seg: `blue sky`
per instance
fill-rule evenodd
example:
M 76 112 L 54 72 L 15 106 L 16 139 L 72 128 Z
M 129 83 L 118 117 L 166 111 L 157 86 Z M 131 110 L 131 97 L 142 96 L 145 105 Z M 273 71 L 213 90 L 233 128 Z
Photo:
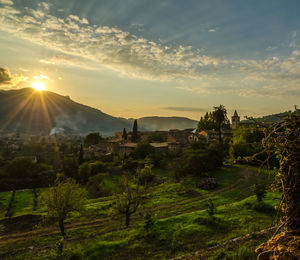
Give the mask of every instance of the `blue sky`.
M 169 116 L 174 115 L 191 117 L 197 120 L 205 112 L 220 104 L 225 105 L 231 115 L 236 108 L 241 115 L 256 116 L 289 110 L 300 101 L 300 2 L 295 0 L 244 0 L 201 0 L 119 0 L 51 1 L 47 2 L 35 1 L 0 0 L 0 67 L 5 67 L 11 76 L 11 81 L 1 85 L 2 89 L 28 87 L 37 79 L 44 81 L 48 90 L 71 96 L 73 100 L 90 105 L 112 115 L 126 117 L 137 117 L 155 115 Z

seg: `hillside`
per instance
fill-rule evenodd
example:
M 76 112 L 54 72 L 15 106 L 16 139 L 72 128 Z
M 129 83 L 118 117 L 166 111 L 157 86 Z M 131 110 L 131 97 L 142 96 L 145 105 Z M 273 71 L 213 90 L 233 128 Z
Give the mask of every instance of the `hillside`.
M 292 111 L 288 111 L 280 113 L 269 115 L 268 115 L 256 118 L 254 119 L 260 122 L 269 122 L 273 123 L 280 122 Z M 251 120 L 242 120 L 242 122 L 248 122 Z M 300 114 L 299 110 L 298 112 L 297 110 L 296 113 Z
M 112 134 L 117 131 L 121 131 L 124 127 L 131 128 L 131 123 L 125 120 L 114 117 L 104 113 L 99 110 L 75 102 L 67 96 L 63 96 L 49 91 L 45 91 L 41 93 L 29 88 L 26 88 L 18 90 L 0 91 L 0 129 L 5 132 L 16 132 L 34 134 L 45 134 L 63 132 L 82 134 L 93 131 L 98 131 L 105 135 Z
M 18 90 L 0 91 L 0 130 L 10 133 L 15 132 L 33 134 L 47 134 L 60 133 L 64 132 L 78 134 L 85 134 L 93 131 L 97 131 L 104 135 L 111 135 L 116 132 L 120 132 L 124 127 L 131 131 L 133 119 L 128 119 L 114 117 L 104 113 L 99 110 L 73 101 L 68 96 L 64 96 L 48 91 L 38 92 L 31 88 L 25 88 Z M 179 129 L 192 128 L 196 127 L 197 121 L 182 117 L 145 117 L 138 119 L 139 131 L 152 130 L 160 130 Z
M 64 241 L 64 256 L 59 259 L 168 259 L 183 255 L 189 255 L 179 259 L 199 259 L 200 257 L 191 258 L 190 253 L 194 252 L 214 254 L 215 259 L 224 259 L 227 254 L 233 257 L 227 259 L 254 259 L 254 250 L 260 243 L 266 239 L 266 234 L 261 235 L 258 231 L 267 229 L 271 226 L 275 213 L 273 209 L 280 201 L 280 193 L 269 191 L 264 199 L 263 208 L 255 208 L 256 199 L 251 188 L 258 178 L 261 182 L 272 182 L 266 171 L 258 175 L 256 168 L 244 166 L 235 167 L 226 167 L 211 173 L 212 177 L 217 178 L 219 185 L 215 190 L 208 191 L 199 189 L 194 184 L 200 179 L 196 177 L 190 177 L 179 183 L 174 183 L 168 171 L 161 169 L 153 169 L 156 176 L 164 180 L 163 183 L 152 186 L 149 190 L 152 200 L 145 200 L 143 208 L 133 215 L 130 227 L 124 228 L 124 219 L 113 217 L 110 210 L 114 202 L 114 196 L 94 198 L 87 201 L 85 214 L 81 216 L 75 214 L 69 217 L 66 226 L 68 236 Z M 57 244 L 60 239 L 59 232 L 56 223 L 51 226 L 35 226 L 40 220 L 41 216 L 45 214 L 45 208 L 41 207 L 36 211 L 32 211 L 32 190 L 21 190 L 16 192 L 15 215 L 11 218 L 0 218 L 0 224 L 4 225 L 0 233 L 0 259 L 53 259 L 57 251 Z M 215 206 L 216 216 L 215 221 L 211 221 L 207 212 L 207 204 L 211 198 Z M 144 229 L 146 219 L 144 214 L 148 212 L 152 216 L 148 232 Z M 11 192 L 2 193 L 3 203 L 7 205 L 11 196 Z M 243 238 L 231 244 L 227 244 L 234 238 Z M 232 258 L 238 254 L 240 258 Z M 254 236 L 249 238 L 249 233 Z M 205 251 L 211 248 L 214 250 Z
M 151 117 L 143 117 L 138 119 L 138 126 L 145 129 L 152 131 L 159 130 L 167 130 L 165 131 L 172 129 L 181 129 L 181 130 L 189 128 L 196 128 L 197 126 L 198 121 L 192 120 L 188 118 L 182 117 L 164 117 L 155 116 Z M 133 122 L 133 119 L 129 119 L 129 120 Z

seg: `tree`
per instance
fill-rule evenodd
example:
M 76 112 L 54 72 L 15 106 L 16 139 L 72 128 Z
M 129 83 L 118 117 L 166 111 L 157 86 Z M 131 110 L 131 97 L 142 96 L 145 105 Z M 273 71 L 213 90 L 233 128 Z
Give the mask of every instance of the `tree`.
M 128 175 L 124 175 L 123 177 L 122 184 L 122 192 L 118 194 L 115 194 L 115 207 L 117 211 L 121 214 L 124 214 L 126 219 L 126 226 L 127 228 L 130 224 L 130 216 L 135 213 L 139 206 L 140 206 L 142 197 L 142 191 L 141 187 L 137 184 L 134 185 L 130 180 Z
M 193 144 L 189 148 L 185 150 L 183 156 L 179 162 L 181 165 L 175 173 L 176 178 L 180 178 L 179 174 L 187 175 L 189 174 L 197 176 L 205 176 L 209 171 L 214 170 L 221 166 L 223 161 L 223 156 L 222 152 L 216 144 L 212 143 L 208 145 L 205 143 L 198 142 Z
M 266 190 L 267 188 L 266 183 L 256 183 L 253 185 L 253 189 L 255 196 L 256 194 L 257 202 L 261 202 L 264 197 L 266 196 L 267 190 Z
M 88 146 L 98 144 L 102 139 L 101 135 L 99 134 L 101 133 L 96 132 L 95 133 L 91 133 L 86 136 L 84 140 L 85 147 L 86 146 Z
M 87 194 L 86 190 L 80 187 L 73 179 L 68 179 L 62 182 L 57 182 L 55 186 L 50 188 L 42 194 L 41 201 L 45 205 L 47 209 L 48 217 L 53 219 L 58 222 L 62 237 L 66 236 L 64 223 L 65 219 L 69 216 L 71 212 L 75 211 L 79 211 L 79 212 L 83 211 Z
M 147 156 L 154 153 L 155 151 L 154 147 L 152 146 L 148 143 L 138 143 L 133 153 L 136 158 L 140 158 L 143 159 Z
M 40 193 L 40 189 L 36 188 L 34 188 L 32 189 L 33 201 L 33 211 L 36 211 L 38 206 L 38 197 Z
M 222 105 L 218 106 L 220 107 L 214 107 L 213 115 L 215 122 L 216 122 L 219 135 L 219 142 L 221 145 L 222 141 L 221 132 L 222 128 L 222 124 L 228 120 L 227 117 L 227 112 L 224 106 Z
M 138 136 L 138 131 L 137 120 L 134 120 L 133 129 L 131 139 L 132 142 L 137 142 Z
M 78 164 L 81 165 L 82 164 L 84 160 L 83 155 L 83 147 L 81 143 L 80 148 L 78 160 Z
M 278 177 L 279 177 L 283 194 L 281 204 L 280 204 L 282 212 L 281 227 L 284 226 L 287 231 L 299 236 L 300 234 L 300 203 L 299 205 L 300 197 L 300 141 L 300 119 L 299 110 L 296 109 L 296 111 L 289 114 L 282 122 L 276 123 L 269 127 L 265 126 L 265 131 L 266 135 L 262 142 L 263 150 L 261 153 L 267 153 L 267 159 L 262 163 L 268 163 L 275 155 L 279 162 Z
M 123 129 L 122 138 L 123 140 L 127 140 L 128 135 L 127 134 L 126 128 Z

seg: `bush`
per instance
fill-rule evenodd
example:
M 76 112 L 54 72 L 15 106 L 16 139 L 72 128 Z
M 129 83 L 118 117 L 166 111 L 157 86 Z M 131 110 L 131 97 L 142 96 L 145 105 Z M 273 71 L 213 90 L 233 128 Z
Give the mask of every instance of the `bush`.
M 266 195 L 266 183 L 256 183 L 255 185 L 254 183 L 253 190 L 256 196 L 257 200 L 257 202 L 261 202 L 262 200 Z
M 252 205 L 252 209 L 261 213 L 273 214 L 275 210 L 274 209 L 273 207 L 269 205 L 262 202 L 257 202 Z

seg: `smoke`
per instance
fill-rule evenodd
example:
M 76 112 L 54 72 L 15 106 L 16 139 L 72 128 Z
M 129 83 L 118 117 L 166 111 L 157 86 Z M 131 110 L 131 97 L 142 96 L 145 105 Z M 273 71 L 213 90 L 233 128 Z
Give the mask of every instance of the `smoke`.
M 62 134 L 81 133 L 84 126 L 87 122 L 86 118 L 83 116 L 81 112 L 77 112 L 76 114 L 70 115 L 66 114 L 62 114 L 56 117 L 55 120 L 55 127 L 51 129 L 50 134 L 48 135 L 58 134 Z
M 60 134 L 64 134 L 65 133 L 65 129 L 57 127 L 53 127 L 55 128 L 52 128 L 49 135 Z

